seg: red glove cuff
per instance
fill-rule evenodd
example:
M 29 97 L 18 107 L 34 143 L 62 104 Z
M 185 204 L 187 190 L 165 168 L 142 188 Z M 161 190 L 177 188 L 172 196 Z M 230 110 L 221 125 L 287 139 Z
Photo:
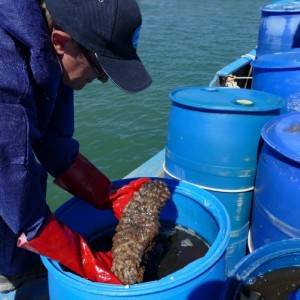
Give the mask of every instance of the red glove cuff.
M 93 281 L 117 284 L 121 284 L 121 282 L 111 271 L 112 259 L 111 252 L 105 253 L 92 251 L 85 240 L 82 236 L 72 231 L 65 225 L 57 220 L 53 214 L 50 215 L 47 223 L 33 240 L 27 241 L 25 234 L 22 234 L 18 241 L 18 246 L 23 248 L 45 256 L 57 261 L 76 273 L 83 277 Z
M 129 201 L 130 201 L 134 194 L 134 192 L 140 189 L 142 185 L 151 180 L 149 179 L 151 178 L 141 178 L 132 181 L 128 184 L 123 186 L 117 190 L 114 194 L 110 195 L 110 199 L 113 203 L 112 204 L 112 209 L 117 219 L 121 219 L 120 218 L 124 209 Z
M 54 183 L 66 190 L 80 199 L 85 201 L 89 203 L 95 207 L 99 209 L 111 208 L 111 203 L 109 200 L 109 196 L 111 192 L 112 186 L 110 180 L 103 174 L 89 161 L 85 158 L 82 154 L 78 153 L 77 157 L 67 170 L 58 178 L 54 180 Z

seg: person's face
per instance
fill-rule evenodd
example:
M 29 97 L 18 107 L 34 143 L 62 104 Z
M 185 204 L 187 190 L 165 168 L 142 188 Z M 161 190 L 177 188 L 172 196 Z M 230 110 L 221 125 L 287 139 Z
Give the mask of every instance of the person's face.
M 94 54 L 87 51 L 85 51 L 83 55 L 82 49 L 78 45 L 71 37 L 71 36 L 64 32 L 59 30 L 53 30 L 51 37 L 54 48 L 60 60 L 63 70 L 63 74 L 62 79 L 63 83 L 72 88 L 76 90 L 80 90 L 88 83 L 89 83 L 95 79 L 99 79 L 103 83 L 107 82 L 108 78 L 98 63 L 96 58 Z

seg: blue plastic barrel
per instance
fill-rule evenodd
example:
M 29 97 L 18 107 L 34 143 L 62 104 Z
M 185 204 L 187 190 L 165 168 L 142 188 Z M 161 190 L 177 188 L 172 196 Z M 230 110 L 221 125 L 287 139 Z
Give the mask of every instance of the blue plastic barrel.
M 230 234 L 230 238 L 227 249 L 226 254 L 226 259 L 227 263 L 228 273 L 230 275 L 236 265 L 246 256 L 249 251 L 247 246 L 249 231 L 249 221 L 246 223 L 242 226 L 242 225 L 237 229 L 231 231 Z
M 253 187 L 257 164 L 257 152 L 262 126 L 271 118 L 279 114 L 280 107 L 285 104 L 281 97 L 264 92 L 245 89 L 206 87 L 188 87 L 174 90 L 169 94 L 172 101 L 168 124 L 165 163 L 165 169 L 171 176 L 209 188 L 233 190 L 246 189 Z
M 292 0 L 286 0 L 282 1 L 276 1 L 263 7 L 261 10 L 262 14 L 259 29 L 257 49 L 256 53 L 258 57 L 261 55 L 279 52 L 285 52 L 291 50 L 291 49 L 300 47 L 300 30 L 299 26 L 300 22 L 300 2 Z
M 159 280 L 126 286 L 91 282 L 65 270 L 56 262 L 43 257 L 43 262 L 48 270 L 50 298 L 55 300 L 70 299 L 75 300 L 82 299 L 119 299 L 194 299 L 218 299 L 226 277 L 226 268 L 225 253 L 229 238 L 230 226 L 230 221 L 225 209 L 214 196 L 203 190 L 190 184 L 173 180 L 161 179 L 166 182 L 173 197 L 166 204 L 161 214 L 161 220 L 178 224 L 193 230 L 208 243 L 209 249 L 205 256 L 192 262 L 185 267 Z M 56 213 L 58 217 L 72 229 L 80 233 L 88 239 L 92 239 L 115 227 L 117 222 L 110 210 L 102 211 L 93 208 L 81 200 L 73 198 L 60 207 Z M 114 186 L 119 187 L 133 179 L 127 179 L 113 182 Z
M 270 271 L 280 270 L 284 268 L 293 267 L 299 267 L 300 255 L 300 239 L 289 239 L 278 242 L 274 242 L 264 246 L 254 251 L 241 260 L 225 283 L 220 300 L 228 300 L 245 299 L 243 298 L 239 298 L 239 293 L 244 285 L 249 284 L 257 278 Z M 258 297 L 254 297 L 250 299 L 261 299 Z
M 286 105 L 281 109 L 281 113 L 295 112 L 300 111 L 300 87 L 299 83 L 300 77 L 300 49 L 293 49 L 292 51 L 279 53 L 267 54 L 259 57 L 251 63 L 253 70 L 252 89 L 272 93 L 282 97 L 286 101 Z
M 227 264 L 229 273 L 230 273 L 238 262 L 246 255 L 248 251 L 247 244 L 249 229 L 250 214 L 252 205 L 253 189 L 252 187 L 251 189 L 238 192 L 230 191 L 215 191 L 209 190 L 209 192 L 215 196 L 223 205 L 227 211 L 229 215 L 231 223 L 230 241 L 229 242 L 226 255 Z
M 244 231 L 245 226 L 248 226 L 256 168 L 261 129 L 268 120 L 279 114 L 284 102 L 282 98 L 265 92 L 243 89 L 208 87 L 187 87 L 174 90 L 169 94 L 172 102 L 169 118 L 167 134 L 166 151 L 164 169 L 166 176 L 195 184 L 207 190 L 215 195 L 227 209 L 230 216 L 234 238 L 230 240 L 229 246 L 232 246 L 227 257 L 229 270 L 239 261 L 241 256 L 246 254 L 246 243 Z
M 300 224 L 299 219 L 300 201 L 300 113 L 292 113 L 283 115 L 273 119 L 266 123 L 262 131 L 262 135 L 264 142 L 260 155 L 259 160 L 255 185 L 250 234 L 249 244 L 251 251 L 271 242 L 289 238 L 300 237 Z

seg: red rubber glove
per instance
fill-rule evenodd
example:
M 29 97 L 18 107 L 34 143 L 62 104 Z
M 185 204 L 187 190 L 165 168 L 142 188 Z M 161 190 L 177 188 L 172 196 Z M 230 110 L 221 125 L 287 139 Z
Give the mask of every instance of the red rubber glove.
M 89 203 L 99 209 L 112 208 L 115 216 L 119 219 L 123 210 L 128 202 L 132 197 L 134 192 L 140 188 L 145 183 L 151 179 L 147 178 L 141 178 L 133 181 L 114 192 L 110 180 L 103 174 L 90 162 L 81 154 L 79 153 L 75 160 L 67 170 L 58 178 L 54 180 L 54 183 L 58 185 L 77 197 Z
M 51 214 L 46 225 L 36 237 L 30 241 L 28 241 L 24 233 L 19 237 L 18 246 L 57 261 L 77 274 L 92 281 L 105 283 L 122 284 L 120 280 L 110 271 L 112 263 L 111 250 L 107 253 L 92 251 L 82 236 L 72 231 L 66 226 L 55 218 L 54 214 Z
M 103 174 L 88 160 L 79 152 L 74 161 L 70 166 L 60 177 L 55 179 L 54 182 L 56 184 L 80 199 L 85 201 L 89 203 L 96 208 L 101 209 L 111 208 L 111 203 L 109 199 L 110 193 L 111 195 L 112 185 L 109 179 Z
M 111 202 L 112 202 L 112 209 L 114 214 L 118 220 L 119 220 L 121 216 L 124 209 L 133 196 L 134 192 L 140 189 L 141 186 L 151 180 L 148 178 L 140 178 L 130 182 L 129 184 L 125 185 L 120 188 L 114 193 L 109 197 Z
M 123 284 L 111 271 L 112 260 L 111 251 L 105 253 L 92 251 L 82 236 L 72 231 L 65 225 L 56 219 L 54 215 L 51 214 L 45 226 L 34 239 L 28 242 L 26 236 L 23 232 L 18 241 L 18 246 L 57 261 L 77 274 L 92 281 L 119 284 Z M 108 197 L 110 203 L 115 216 L 119 219 L 124 209 L 133 196 L 134 192 L 138 190 L 142 185 L 150 180 L 149 178 L 141 178 L 130 182 L 128 185 L 123 186 L 114 193 Z

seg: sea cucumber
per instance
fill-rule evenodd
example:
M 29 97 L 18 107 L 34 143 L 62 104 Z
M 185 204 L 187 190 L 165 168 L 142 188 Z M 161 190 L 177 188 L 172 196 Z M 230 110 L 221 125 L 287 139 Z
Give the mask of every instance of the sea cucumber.
M 116 232 L 113 238 L 113 244 L 112 251 L 113 259 L 111 271 L 126 285 L 142 282 L 144 273 L 144 263 L 147 259 L 147 254 L 154 244 L 154 238 L 158 233 L 160 224 L 159 221 L 160 212 L 171 195 L 166 183 L 160 180 L 154 180 L 146 183 L 138 190 L 125 208 L 118 224 L 116 228 Z

